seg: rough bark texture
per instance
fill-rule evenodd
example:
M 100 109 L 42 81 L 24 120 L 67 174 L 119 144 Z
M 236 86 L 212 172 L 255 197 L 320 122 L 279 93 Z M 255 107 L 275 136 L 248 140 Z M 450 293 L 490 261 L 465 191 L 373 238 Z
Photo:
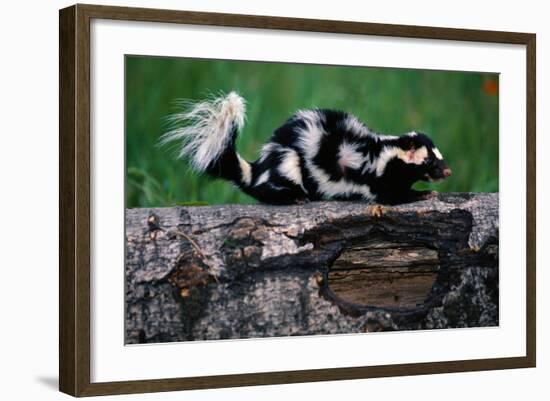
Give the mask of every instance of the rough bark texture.
M 498 194 L 443 194 L 431 200 L 396 206 L 386 206 L 346 202 L 317 202 L 299 206 L 236 205 L 147 209 L 128 209 L 126 213 L 126 344 L 138 343 L 281 336 L 488 326 L 498 326 Z

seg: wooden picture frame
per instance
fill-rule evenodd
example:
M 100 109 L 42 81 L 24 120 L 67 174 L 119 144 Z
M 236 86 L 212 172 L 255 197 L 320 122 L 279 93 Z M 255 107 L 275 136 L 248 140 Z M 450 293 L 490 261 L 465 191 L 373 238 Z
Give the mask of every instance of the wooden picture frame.
M 59 391 L 75 396 L 86 396 L 242 386 L 367 378 L 534 367 L 536 363 L 535 250 L 536 242 L 535 211 L 535 122 L 536 118 L 535 97 L 536 38 L 534 34 L 337 21 L 242 15 L 86 5 L 77 5 L 60 10 L 59 18 L 60 34 L 60 204 L 60 220 L 59 367 Z M 91 382 L 90 367 L 91 360 L 90 303 L 90 216 L 91 208 L 90 183 L 90 21 L 96 19 L 101 19 L 198 25 L 366 35 L 524 45 L 526 49 L 527 103 L 526 136 L 527 144 L 526 243 L 526 356 L 513 357 L 389 365 L 270 372 L 109 382 Z

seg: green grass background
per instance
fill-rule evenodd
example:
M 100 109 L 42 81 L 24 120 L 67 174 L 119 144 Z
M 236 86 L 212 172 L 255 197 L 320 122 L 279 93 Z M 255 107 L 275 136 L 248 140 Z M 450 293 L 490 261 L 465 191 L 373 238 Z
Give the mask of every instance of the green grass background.
M 388 134 L 398 134 L 414 130 L 424 131 L 432 138 L 453 170 L 453 176 L 441 184 L 418 184 L 416 188 L 431 188 L 440 191 L 498 191 L 498 113 L 497 74 L 430 71 L 377 68 L 207 60 L 137 56 L 126 56 L 126 207 L 157 207 L 185 204 L 257 203 L 228 183 L 199 176 L 192 171 L 184 160 L 176 160 L 174 150 L 157 147 L 159 137 L 167 129 L 165 117 L 177 110 L 173 102 L 178 99 L 201 99 L 214 92 L 237 90 L 247 101 L 247 121 L 237 143 L 239 152 L 249 161 L 257 159 L 261 147 L 268 139 L 273 131 L 298 109 L 318 107 L 340 109 L 355 114 L 373 130 Z

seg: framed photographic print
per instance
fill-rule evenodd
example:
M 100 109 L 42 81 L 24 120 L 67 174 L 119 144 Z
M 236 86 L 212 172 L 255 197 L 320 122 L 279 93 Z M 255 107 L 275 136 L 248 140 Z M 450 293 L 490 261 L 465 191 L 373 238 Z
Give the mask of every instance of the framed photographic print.
M 529 367 L 535 367 L 535 34 L 85 5 L 76 5 L 60 11 L 60 391 L 76 396 L 147 392 Z

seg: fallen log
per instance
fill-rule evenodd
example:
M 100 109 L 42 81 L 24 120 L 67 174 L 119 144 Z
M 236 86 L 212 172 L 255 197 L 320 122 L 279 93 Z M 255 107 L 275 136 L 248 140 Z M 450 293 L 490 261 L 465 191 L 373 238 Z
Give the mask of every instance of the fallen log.
M 318 202 L 293 206 L 243 205 L 126 209 L 126 293 L 125 340 L 127 344 L 217 339 L 348 333 L 390 330 L 409 330 L 491 326 L 498 326 L 498 193 L 448 193 L 431 200 L 396 206 L 371 205 L 355 202 Z

